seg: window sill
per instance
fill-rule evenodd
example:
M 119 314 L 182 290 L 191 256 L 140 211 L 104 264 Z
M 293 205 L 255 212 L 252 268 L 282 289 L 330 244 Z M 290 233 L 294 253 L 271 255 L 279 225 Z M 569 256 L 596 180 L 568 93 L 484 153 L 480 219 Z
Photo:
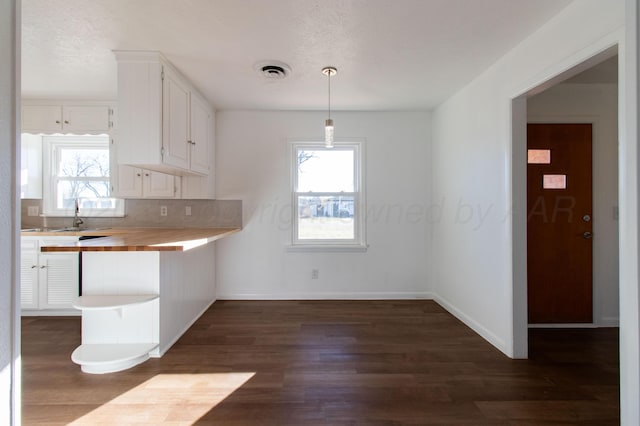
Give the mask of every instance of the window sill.
M 365 244 L 334 245 L 310 244 L 301 245 L 287 245 L 285 248 L 287 252 L 334 252 L 332 253 L 341 252 L 366 252 L 369 246 Z

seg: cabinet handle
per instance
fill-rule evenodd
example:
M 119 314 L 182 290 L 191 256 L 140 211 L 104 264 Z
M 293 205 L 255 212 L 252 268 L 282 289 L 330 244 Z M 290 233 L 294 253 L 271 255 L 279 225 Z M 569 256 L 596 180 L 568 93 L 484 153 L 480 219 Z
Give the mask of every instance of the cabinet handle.
M 149 173 L 145 173 L 145 176 L 148 177 L 151 175 Z
M 56 124 L 60 124 L 60 120 L 56 120 L 55 122 Z
M 32 264 L 31 269 L 37 268 L 37 265 L 33 265 Z
M 65 124 L 69 124 L 69 121 L 67 120 L 64 121 Z
M 44 265 L 39 268 L 42 269 L 46 268 L 46 265 Z
M 141 177 L 141 174 L 139 173 L 135 174 L 138 176 L 136 177 Z

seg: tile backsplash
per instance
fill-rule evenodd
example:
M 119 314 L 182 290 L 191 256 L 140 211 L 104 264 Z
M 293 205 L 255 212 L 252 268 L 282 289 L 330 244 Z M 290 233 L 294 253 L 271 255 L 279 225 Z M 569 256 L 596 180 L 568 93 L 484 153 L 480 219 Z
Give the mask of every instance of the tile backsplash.
M 84 217 L 81 210 L 80 215 L 84 222 L 82 226 L 88 228 L 113 227 L 242 227 L 242 200 L 171 200 L 167 199 L 155 200 L 149 200 L 127 199 L 125 203 L 125 216 L 114 218 Z M 21 205 L 22 228 L 42 228 L 47 227 L 54 228 L 71 226 L 72 217 L 56 217 L 28 216 L 28 207 L 37 207 L 40 214 L 42 210 L 42 199 L 23 199 Z M 160 216 L 161 206 L 167 206 L 167 216 Z M 190 207 L 191 215 L 187 215 L 185 210 Z

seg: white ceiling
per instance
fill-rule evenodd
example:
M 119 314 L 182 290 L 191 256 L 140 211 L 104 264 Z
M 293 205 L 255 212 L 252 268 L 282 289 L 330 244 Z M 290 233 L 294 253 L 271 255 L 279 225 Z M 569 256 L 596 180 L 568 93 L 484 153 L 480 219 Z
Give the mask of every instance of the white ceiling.
M 332 78 L 332 107 L 336 109 L 380 110 L 410 110 L 431 109 L 451 95 L 566 6 L 569 0 L 125 0 L 22 0 L 22 93 L 24 98 L 116 99 L 116 65 L 112 50 L 159 50 L 204 93 L 217 109 L 325 109 L 327 100 L 327 81 L 320 68 L 329 65 L 338 67 L 338 75 Z M 265 60 L 278 60 L 290 65 L 293 73 L 285 80 L 269 80 L 256 73 L 253 64 Z

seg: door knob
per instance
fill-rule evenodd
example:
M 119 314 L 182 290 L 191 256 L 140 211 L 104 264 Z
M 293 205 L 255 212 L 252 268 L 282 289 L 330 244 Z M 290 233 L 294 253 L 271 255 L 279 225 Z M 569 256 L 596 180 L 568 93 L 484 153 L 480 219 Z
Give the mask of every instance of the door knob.
M 588 231 L 585 231 L 583 234 L 583 238 L 587 239 L 591 239 L 593 237 L 593 233 Z

